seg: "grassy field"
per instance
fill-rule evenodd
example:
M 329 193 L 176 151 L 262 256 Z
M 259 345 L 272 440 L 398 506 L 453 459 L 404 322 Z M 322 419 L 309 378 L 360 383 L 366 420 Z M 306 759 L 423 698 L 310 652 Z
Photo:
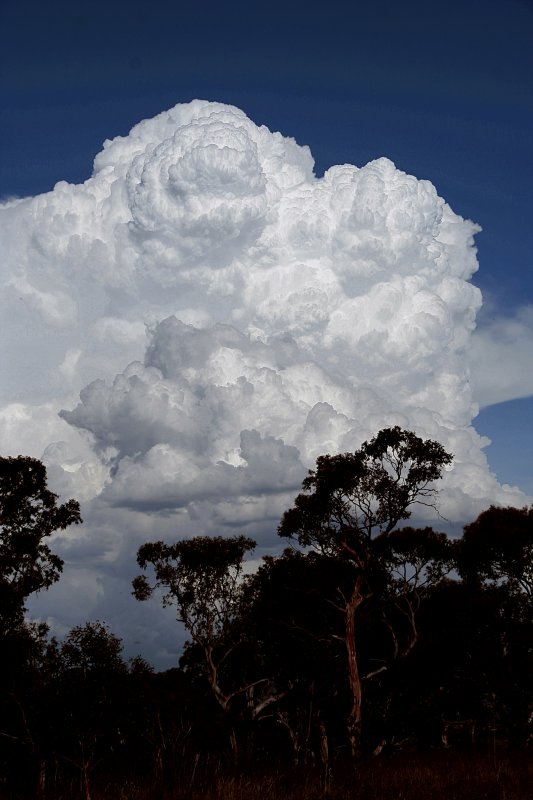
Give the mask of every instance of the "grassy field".
M 463 753 L 442 750 L 425 753 L 405 753 L 363 760 L 354 764 L 337 764 L 327 772 L 323 769 L 280 765 L 253 772 L 238 774 L 218 763 L 197 764 L 188 768 L 181 764 L 162 780 L 130 781 L 116 778 L 107 780 L 94 776 L 88 787 L 84 787 L 79 779 L 60 780 L 54 789 L 50 786 L 42 792 L 7 792 L 0 786 L 0 800 L 51 800 L 533 800 L 533 751 L 492 756 L 478 753 Z
M 334 768 L 326 774 L 324 770 L 279 768 L 270 772 L 246 776 L 240 776 L 206 773 L 200 768 L 188 776 L 183 776 L 165 789 L 132 785 L 110 786 L 102 792 L 95 790 L 92 794 L 92 800 L 318 800 L 323 797 L 332 800 L 531 800 L 533 796 L 533 752 L 493 757 L 483 755 L 440 752 L 425 755 L 415 754 L 402 754 L 387 758 L 379 758 L 353 765 Z

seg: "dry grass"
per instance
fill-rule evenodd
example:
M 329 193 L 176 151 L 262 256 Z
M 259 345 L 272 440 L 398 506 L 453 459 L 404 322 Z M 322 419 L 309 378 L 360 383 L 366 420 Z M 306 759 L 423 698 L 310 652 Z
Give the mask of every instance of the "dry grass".
M 350 766 L 339 766 L 328 772 L 301 768 L 295 769 L 280 768 L 253 775 L 209 775 L 200 768 L 192 775 L 185 776 L 166 789 L 128 785 L 109 787 L 103 792 L 93 792 L 93 800 L 323 800 L 445 800 L 530 800 L 533 796 L 533 758 L 531 754 L 492 757 L 474 754 L 464 755 L 448 752 L 426 754 L 403 754 L 388 758 L 380 758 Z

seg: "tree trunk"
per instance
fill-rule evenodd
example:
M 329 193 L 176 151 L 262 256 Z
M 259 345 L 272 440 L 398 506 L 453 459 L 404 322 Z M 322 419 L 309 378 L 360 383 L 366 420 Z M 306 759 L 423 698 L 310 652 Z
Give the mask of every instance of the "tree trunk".
M 91 792 L 90 787 L 90 776 L 89 778 L 90 767 L 87 761 L 83 757 L 82 766 L 82 782 L 85 800 L 92 800 Z
M 362 708 L 362 684 L 359 672 L 355 640 L 355 616 L 357 608 L 364 600 L 357 585 L 345 607 L 345 642 L 347 650 L 348 674 L 352 703 L 347 723 L 347 727 L 352 757 L 356 758 L 360 756 L 361 746 Z
M 230 745 L 232 753 L 234 765 L 238 766 L 240 755 L 240 753 L 236 733 L 234 726 L 230 723 L 229 737 L 230 741 Z
M 289 716 L 286 711 L 277 714 L 276 721 L 287 730 L 290 739 L 293 752 L 293 762 L 295 766 L 298 766 L 300 762 L 300 756 L 302 749 L 300 737 L 300 733 L 297 728 L 293 726 L 289 720 Z
M 228 734 L 230 746 L 233 758 L 234 764 L 237 765 L 239 758 L 239 748 L 235 728 L 231 716 L 230 701 L 231 697 L 224 693 L 219 684 L 218 677 L 218 669 L 213 657 L 213 648 L 210 642 L 203 643 L 206 660 L 207 677 L 215 697 L 226 716 L 229 728 Z
M 38 776 L 37 793 L 37 797 L 41 798 L 45 797 L 46 791 L 46 762 L 45 758 L 41 756 L 39 759 Z

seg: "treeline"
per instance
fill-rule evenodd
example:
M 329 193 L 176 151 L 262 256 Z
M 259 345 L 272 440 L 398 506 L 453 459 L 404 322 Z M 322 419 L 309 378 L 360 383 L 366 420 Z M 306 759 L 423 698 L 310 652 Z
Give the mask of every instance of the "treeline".
M 454 541 L 432 529 L 406 526 L 414 503 L 436 504 L 435 483 L 451 458 L 439 444 L 395 427 L 381 431 L 355 453 L 320 457 L 291 508 L 283 515 L 278 532 L 291 545 L 279 556 L 264 558 L 253 575 L 243 568 L 256 543 L 245 537 L 198 537 L 173 543 L 145 543 L 137 555 L 142 574 L 133 579 L 133 591 L 138 600 L 148 600 L 156 586 L 190 635 L 178 668 L 157 675 L 143 659 L 125 662 L 120 641 L 99 621 L 75 627 L 62 642 L 49 639 L 46 627 L 24 621 L 26 597 L 58 580 L 63 564 L 45 542 L 53 531 L 80 521 L 78 504 L 72 500 L 62 506 L 47 488 L 44 465 L 30 458 L 0 459 L 0 670 L 0 796 L 84 797 L 89 800 L 94 787 L 105 787 L 106 796 L 124 796 L 126 786 L 152 786 L 154 798 L 178 786 L 193 787 L 197 775 L 231 764 L 241 775 L 266 765 L 319 765 L 326 776 L 332 764 L 357 761 L 362 755 L 453 748 L 494 753 L 496 749 L 523 750 L 533 743 L 533 509 L 490 508 L 465 528 L 462 538 Z

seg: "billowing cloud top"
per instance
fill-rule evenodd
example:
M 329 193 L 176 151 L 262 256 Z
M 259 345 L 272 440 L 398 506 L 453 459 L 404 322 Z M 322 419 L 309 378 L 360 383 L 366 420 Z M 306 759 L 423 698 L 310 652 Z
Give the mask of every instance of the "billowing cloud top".
M 441 441 L 456 457 L 443 482 L 440 510 L 450 520 L 468 519 L 492 502 L 524 503 L 520 491 L 498 485 L 481 450 L 485 443 L 470 424 L 478 410 L 471 393 L 467 355 L 481 296 L 469 280 L 478 267 L 473 238 L 479 227 L 453 213 L 430 182 L 404 174 L 384 157 L 359 168 L 351 165 L 334 166 L 317 179 L 308 147 L 253 123 L 240 109 L 194 100 L 136 125 L 128 136 L 107 141 L 95 160 L 93 176 L 82 185 L 57 184 L 52 193 L 8 203 L 0 209 L 5 276 L 3 358 L 8 367 L 2 387 L 0 419 L 5 451 L 44 454 L 57 487 L 86 501 L 86 541 L 98 515 L 128 513 L 128 533 L 107 533 L 116 544 L 101 562 L 116 564 L 147 535 L 149 512 L 153 536 L 230 530 L 244 526 L 271 544 L 276 522 L 319 453 L 353 450 L 384 425 L 398 424 Z

